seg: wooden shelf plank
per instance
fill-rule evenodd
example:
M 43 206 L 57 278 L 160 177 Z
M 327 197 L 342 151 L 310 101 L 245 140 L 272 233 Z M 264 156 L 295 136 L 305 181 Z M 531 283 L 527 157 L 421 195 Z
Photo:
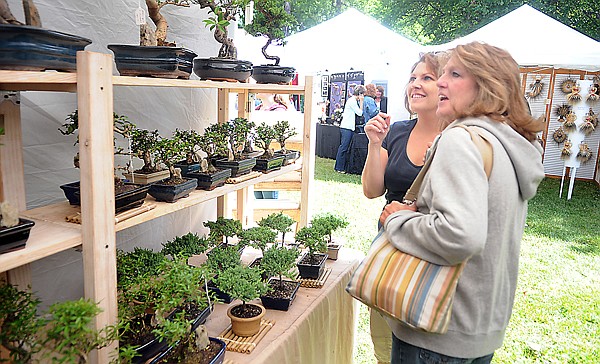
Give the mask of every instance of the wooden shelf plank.
M 77 77 L 76 73 L 72 73 L 48 71 L 44 72 L 26 71 L 14 71 L 0 70 L 0 90 L 13 91 L 48 91 L 71 92 L 76 92 Z
M 61 224 L 57 224 L 47 221 L 35 220 L 35 225 L 32 229 L 25 248 L 20 250 L 4 254 L 0 254 L 0 272 L 7 271 L 74 247 L 81 245 L 81 231 L 76 227 L 66 227 Z

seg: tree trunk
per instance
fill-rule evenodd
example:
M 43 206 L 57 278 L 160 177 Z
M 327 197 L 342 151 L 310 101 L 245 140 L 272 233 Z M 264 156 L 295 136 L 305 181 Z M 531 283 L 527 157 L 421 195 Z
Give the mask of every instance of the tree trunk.
M 26 24 L 36 27 L 42 27 L 41 19 L 37 8 L 33 2 L 33 0 L 22 0 Z
M 269 38 L 267 42 L 261 49 L 263 55 L 266 59 L 275 61 L 274 65 L 277 66 L 279 66 L 280 61 L 280 57 L 276 56 L 271 56 L 266 53 L 267 48 L 269 47 L 272 42 L 272 39 Z
M 157 41 L 155 33 L 153 29 L 147 24 L 142 24 L 144 25 L 140 25 L 140 46 L 155 46 L 157 45 Z
M 160 13 L 160 8 L 156 0 L 146 0 L 146 4 L 148 8 L 149 16 L 155 25 L 156 27 L 155 33 L 156 39 L 156 44 L 159 46 L 164 46 L 167 34 L 167 22 L 165 18 Z
M 19 22 L 13 15 L 8 5 L 7 0 L 0 0 L 0 24 L 6 24 L 23 25 L 23 23 Z
M 218 56 L 220 58 L 237 59 L 237 51 L 235 47 L 231 38 L 228 38 L 228 34 L 227 29 L 223 31 L 215 27 L 214 36 L 215 40 L 222 45 L 219 51 Z

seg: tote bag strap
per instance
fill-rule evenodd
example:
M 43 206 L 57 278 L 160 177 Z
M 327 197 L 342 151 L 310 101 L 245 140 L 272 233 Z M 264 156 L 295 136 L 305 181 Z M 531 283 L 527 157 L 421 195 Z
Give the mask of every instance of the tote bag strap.
M 477 130 L 477 128 L 459 124 L 458 124 L 453 127 L 459 127 L 467 131 L 470 135 L 471 139 L 475 145 L 482 157 L 484 166 L 484 170 L 487 177 L 489 179 L 493 166 L 493 150 L 491 144 L 488 139 Z M 402 203 L 411 205 L 416 199 L 424 177 L 428 170 L 437 148 L 437 142 L 432 145 L 430 154 L 420 171 L 405 195 Z

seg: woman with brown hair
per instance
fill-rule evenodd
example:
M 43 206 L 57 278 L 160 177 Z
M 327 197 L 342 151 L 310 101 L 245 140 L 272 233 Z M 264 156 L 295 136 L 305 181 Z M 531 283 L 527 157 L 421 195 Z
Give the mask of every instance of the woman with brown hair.
M 395 201 L 386 206 L 380 218 L 390 242 L 400 250 L 439 265 L 455 265 L 466 261 L 454 298 L 448 331 L 444 334 L 433 334 L 413 329 L 395 320 L 387 320 L 393 332 L 392 363 L 436 363 L 447 362 L 483 364 L 491 362 L 495 350 L 501 346 L 512 311 L 517 281 L 520 244 L 527 212 L 527 201 L 533 197 L 544 174 L 541 156 L 542 150 L 535 136 L 543 128 L 543 120 L 534 118 L 528 112 L 522 92 L 518 65 L 508 52 L 490 45 L 474 42 L 454 48 L 437 83 L 439 89 L 437 115 L 446 127 L 432 147 L 436 151 L 414 204 L 403 204 Z M 489 180 L 485 173 L 482 157 L 467 131 L 455 125 L 465 125 L 477 130 L 491 144 L 493 159 Z

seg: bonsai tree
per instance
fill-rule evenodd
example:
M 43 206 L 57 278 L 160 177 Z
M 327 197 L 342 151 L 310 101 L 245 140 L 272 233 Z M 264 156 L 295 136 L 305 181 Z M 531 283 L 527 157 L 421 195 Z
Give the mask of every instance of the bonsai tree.
M 156 156 L 157 162 L 164 164 L 169 171 L 170 176 L 167 181 L 161 182 L 164 184 L 171 184 L 175 185 L 183 182 L 180 169 L 176 169 L 175 165 L 183 156 L 183 145 L 177 136 L 172 138 L 160 138 L 156 144 Z
M 209 277 L 214 277 L 218 275 L 229 268 L 242 265 L 241 264 L 240 256 L 234 247 L 227 246 L 223 247 L 217 247 L 208 253 L 208 258 L 204 266 L 205 266 L 206 272 Z
M 274 150 L 270 146 L 271 142 L 275 139 L 275 130 L 264 122 L 262 122 L 256 129 L 255 134 L 256 138 L 255 139 L 255 144 L 260 148 L 264 150 L 263 156 L 267 158 L 272 158 L 274 154 Z
M 160 171 L 161 170 L 154 161 L 157 145 L 160 138 L 158 130 L 151 131 L 144 129 L 135 128 L 130 132 L 131 148 L 131 154 L 142 160 L 144 164 L 140 169 L 133 171 L 135 172 L 148 174 Z
M 157 276 L 160 272 L 162 264 L 166 259 L 165 255 L 146 248 L 135 247 L 133 251 L 129 252 L 125 252 L 121 250 L 117 250 L 117 261 L 116 265 L 117 273 L 117 286 L 119 290 L 126 291 L 140 280 L 145 280 L 151 277 Z
M 182 144 L 182 149 L 185 154 L 185 164 L 190 165 L 201 162 L 200 161 L 199 151 L 201 150 L 200 141 L 201 143 L 201 135 L 197 131 L 193 130 L 184 130 L 176 129 L 174 133 L 174 137 L 179 140 Z
M 217 171 L 210 161 L 216 156 L 220 155 L 224 156 L 228 155 L 229 143 L 228 124 L 212 124 L 206 129 L 199 139 L 198 144 L 201 150 L 206 153 L 206 157 L 201 165 L 201 171 L 204 173 L 213 173 Z
M 206 252 L 213 244 L 210 240 L 204 237 L 201 237 L 194 233 L 190 232 L 182 236 L 176 237 L 172 240 L 162 244 L 163 247 L 160 253 L 166 256 L 170 256 L 174 259 L 177 257 L 182 257 L 186 259 L 193 255 L 197 255 Z
M 221 44 L 218 55 L 218 58 L 237 59 L 237 51 L 232 38 L 229 38 L 227 28 L 231 22 L 237 20 L 238 13 L 242 10 L 245 3 L 240 0 L 196 0 L 202 9 L 207 8 L 209 9 L 209 14 L 213 14 L 203 21 L 207 27 L 213 32 L 215 40 Z
M 325 235 L 324 231 L 314 226 L 308 227 L 303 227 L 299 229 L 295 236 L 295 240 L 302 245 L 308 249 L 307 258 L 313 261 L 317 260 L 315 256 L 319 253 L 323 253 L 327 251 L 327 247 Z
M 244 29 L 253 36 L 263 36 L 267 38 L 266 44 L 261 48 L 263 56 L 267 59 L 273 61 L 274 65 L 278 66 L 280 62 L 280 57 L 272 56 L 267 53 L 267 49 L 271 44 L 280 45 L 286 44 L 283 40 L 286 35 L 286 31 L 297 26 L 297 20 L 290 12 L 286 11 L 286 1 L 282 0 L 254 0 L 254 16 L 251 23 L 245 25 Z
M 283 290 L 284 288 L 282 276 L 291 277 L 291 271 L 295 266 L 296 260 L 299 255 L 299 250 L 295 248 L 290 248 L 273 245 L 263 253 L 263 257 L 261 261 L 261 269 L 265 272 L 267 276 L 278 276 L 279 280 L 279 289 Z
M 247 302 L 258 298 L 262 295 L 268 292 L 268 287 L 265 282 L 262 281 L 260 271 L 255 269 L 238 265 L 240 266 L 231 267 L 220 273 L 216 280 L 217 287 L 222 291 L 228 294 L 234 299 L 238 299 L 242 301 L 242 306 L 240 310 L 243 312 L 247 312 L 248 308 Z
M 234 119 L 229 122 L 229 131 L 230 139 L 229 139 L 231 150 L 231 155 L 229 156 L 229 160 L 240 160 L 244 159 L 243 154 L 246 143 L 249 139 L 250 134 L 255 126 L 254 122 L 251 122 L 247 119 L 238 117 Z
M 36 340 L 37 333 L 45 324 L 44 320 L 36 316 L 37 309 L 41 301 L 29 292 L 19 290 L 15 286 L 8 284 L 4 284 L 0 286 L 0 345 L 8 351 L 10 361 L 14 363 L 30 363 L 33 355 L 40 351 L 41 347 Z
M 68 301 L 56 303 L 50 306 L 48 314 L 48 324 L 44 327 L 41 343 L 44 347 L 42 356 L 54 363 L 87 363 L 87 356 L 89 352 L 106 346 L 117 338 L 117 329 L 113 326 L 108 326 L 100 330 L 93 329 L 93 320 L 101 311 L 96 303 L 82 298 L 76 301 Z
M 209 235 L 209 239 L 217 244 L 221 244 L 223 241 L 223 237 L 225 237 L 225 244 L 229 246 L 228 238 L 238 235 L 242 230 L 242 225 L 240 221 L 234 219 L 230 219 L 222 217 L 218 217 L 216 221 L 207 221 L 203 223 L 204 226 L 210 229 Z
M 287 152 L 285 145 L 286 140 L 293 136 L 297 134 L 296 129 L 290 125 L 288 121 L 283 120 L 281 121 L 277 121 L 273 127 L 275 132 L 275 137 L 276 141 L 280 144 L 281 150 L 283 153 Z
M 344 228 L 348 226 L 348 221 L 344 218 L 331 213 L 327 213 L 322 215 L 314 217 L 311 222 L 311 226 L 316 228 L 322 231 L 327 237 L 327 244 L 332 244 L 333 242 L 332 233 L 336 230 L 340 228 Z
M 281 212 L 277 213 L 273 213 L 263 218 L 257 222 L 258 225 L 267 227 L 281 233 L 281 244 L 283 247 L 285 240 L 285 234 L 292 231 L 291 227 L 295 220 Z
M 25 20 L 25 24 L 28 25 L 38 27 L 42 27 L 41 19 L 37 8 L 32 0 L 24 0 L 22 1 Z M 5 24 L 24 25 L 23 23 L 17 20 L 11 12 L 8 4 L 7 0 L 0 0 L 0 24 Z
M 268 243 L 274 243 L 276 238 L 277 234 L 276 232 L 267 227 L 261 226 L 255 226 L 241 231 L 240 236 L 240 243 L 245 245 L 249 245 L 255 248 L 260 249 L 264 256 L 264 254 Z

